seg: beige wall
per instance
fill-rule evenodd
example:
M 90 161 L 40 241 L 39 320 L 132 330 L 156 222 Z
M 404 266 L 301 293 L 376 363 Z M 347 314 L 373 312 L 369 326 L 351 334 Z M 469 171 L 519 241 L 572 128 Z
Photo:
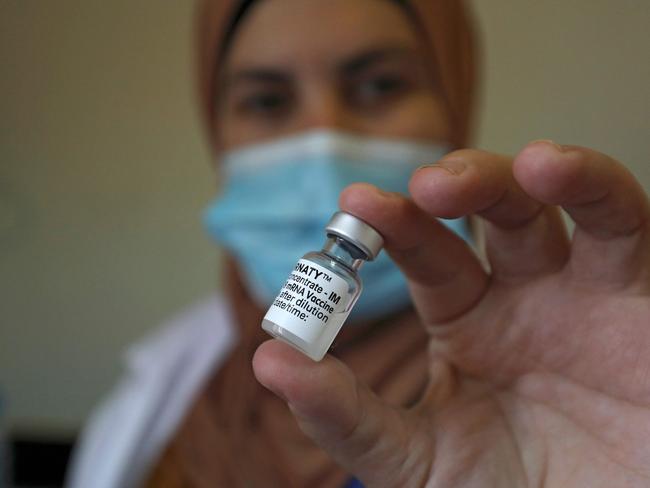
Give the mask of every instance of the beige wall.
M 479 143 L 485 147 L 509 153 L 516 152 L 528 139 L 551 138 L 563 143 L 587 145 L 608 153 L 625 163 L 643 180 L 646 188 L 650 188 L 650 78 L 650 2 L 643 0 L 473 0 L 485 34 L 486 62 L 485 91 Z
M 215 280 L 215 253 L 203 235 L 197 216 L 213 190 L 213 177 L 194 106 L 190 51 L 191 1 L 3 0 L 0 4 L 0 124 L 0 198 L 3 223 L 0 239 L 0 383 L 9 397 L 12 418 L 19 422 L 75 427 L 117 376 L 121 350 L 166 316 L 211 289 Z
M 118 374 L 120 351 L 170 313 L 214 288 L 216 253 L 203 236 L 197 216 L 213 189 L 209 158 L 193 106 L 190 50 L 191 2 L 154 0 L 95 2 L 84 0 L 5 0 L 0 3 L 0 385 L 11 402 L 11 417 L 15 423 L 75 428 Z M 533 138 L 553 138 L 561 142 L 591 145 L 623 159 L 650 189 L 650 88 L 650 2 L 643 0 L 474 0 L 487 42 L 487 71 L 478 141 L 485 148 L 511 153 Z

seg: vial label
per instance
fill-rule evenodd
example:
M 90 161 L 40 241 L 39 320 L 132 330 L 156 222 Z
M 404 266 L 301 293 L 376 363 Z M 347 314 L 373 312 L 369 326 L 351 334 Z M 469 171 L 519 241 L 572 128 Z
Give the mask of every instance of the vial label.
M 346 281 L 326 268 L 309 260 L 301 259 L 296 265 L 294 269 L 266 314 L 265 319 L 270 321 L 291 332 L 305 341 L 310 343 L 316 340 L 326 326 L 329 329 L 342 325 L 350 311 L 348 306 L 351 298 Z

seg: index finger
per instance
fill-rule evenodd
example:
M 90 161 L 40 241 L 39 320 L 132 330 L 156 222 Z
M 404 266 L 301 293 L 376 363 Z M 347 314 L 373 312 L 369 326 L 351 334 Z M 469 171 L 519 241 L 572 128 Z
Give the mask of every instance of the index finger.
M 377 229 L 385 238 L 385 248 L 407 277 L 416 307 L 424 323 L 430 325 L 443 323 L 453 319 L 470 309 L 482 296 L 487 286 L 487 275 L 473 252 L 465 242 L 442 224 L 415 205 L 413 201 L 397 193 L 387 193 L 369 184 L 359 183 L 348 186 L 342 193 L 339 201 L 341 209 L 362 219 Z

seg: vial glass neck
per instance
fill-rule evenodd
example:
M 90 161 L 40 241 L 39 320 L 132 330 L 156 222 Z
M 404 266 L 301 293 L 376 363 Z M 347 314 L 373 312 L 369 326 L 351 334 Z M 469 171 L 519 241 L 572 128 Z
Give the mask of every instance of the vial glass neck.
M 328 238 L 323 247 L 322 252 L 326 254 L 340 263 L 353 270 L 357 271 L 368 257 L 363 251 L 344 239 L 333 235 L 328 235 Z

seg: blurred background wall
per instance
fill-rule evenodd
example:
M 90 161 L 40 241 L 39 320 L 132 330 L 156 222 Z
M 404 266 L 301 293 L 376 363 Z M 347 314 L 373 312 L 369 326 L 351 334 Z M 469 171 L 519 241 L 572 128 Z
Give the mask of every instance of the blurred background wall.
M 201 231 L 198 214 L 215 187 L 209 156 L 195 107 L 191 49 L 192 1 L 0 0 L 0 356 L 0 387 L 8 398 L 11 423 L 20 425 L 75 429 L 118 375 L 122 350 L 170 314 L 214 288 L 216 255 Z
M 200 127 L 194 103 L 192 61 L 192 1 L 1 0 L 0 5 L 0 388 L 9 404 L 9 419 L 12 425 L 74 431 L 119 374 L 121 356 L 126 346 L 153 329 L 160 321 L 214 289 L 217 279 L 217 253 L 201 232 L 198 214 L 211 195 L 216 181 L 210 169 L 210 155 Z M 650 3 L 646 0 L 474 0 L 484 38 L 486 57 L 478 146 L 512 154 L 533 138 L 551 138 L 561 142 L 592 146 L 625 161 L 650 190 Z

